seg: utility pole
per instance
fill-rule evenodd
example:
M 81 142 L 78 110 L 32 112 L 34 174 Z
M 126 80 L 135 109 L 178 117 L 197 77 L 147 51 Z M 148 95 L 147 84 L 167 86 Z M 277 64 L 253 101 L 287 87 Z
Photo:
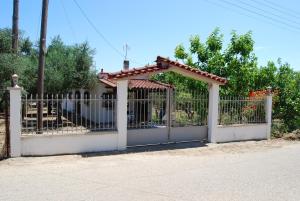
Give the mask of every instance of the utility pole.
M 13 3 L 13 14 L 12 21 L 13 19 L 12 30 L 12 50 L 14 54 L 15 52 L 15 55 L 18 51 L 18 45 L 19 33 L 18 29 L 19 13 L 19 0 L 14 0 Z
M 39 55 L 39 63 L 37 89 L 38 95 L 37 116 L 38 120 L 37 125 L 38 129 L 38 133 L 42 133 L 43 125 L 43 105 L 44 85 L 44 68 L 45 64 L 46 46 L 46 38 L 47 26 L 48 10 L 48 6 L 49 0 L 43 0 L 42 9 L 41 29 L 40 36 Z

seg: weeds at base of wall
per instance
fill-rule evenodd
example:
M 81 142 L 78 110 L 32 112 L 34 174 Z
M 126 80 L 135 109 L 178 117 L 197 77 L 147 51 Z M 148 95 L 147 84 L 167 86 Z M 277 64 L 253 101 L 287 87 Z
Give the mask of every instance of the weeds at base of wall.
M 284 122 L 282 120 L 276 119 L 272 121 L 272 138 L 280 138 L 286 140 L 292 140 L 290 141 L 300 140 L 300 129 L 297 129 L 291 132 L 288 132 L 288 126 L 284 124 Z

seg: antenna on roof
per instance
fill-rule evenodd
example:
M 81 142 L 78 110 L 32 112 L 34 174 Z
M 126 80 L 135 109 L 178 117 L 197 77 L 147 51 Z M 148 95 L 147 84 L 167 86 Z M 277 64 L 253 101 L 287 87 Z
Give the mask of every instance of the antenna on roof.
M 123 51 L 125 52 L 125 56 L 124 60 L 127 60 L 127 54 L 130 49 L 130 48 L 126 42 L 125 45 L 123 47 Z

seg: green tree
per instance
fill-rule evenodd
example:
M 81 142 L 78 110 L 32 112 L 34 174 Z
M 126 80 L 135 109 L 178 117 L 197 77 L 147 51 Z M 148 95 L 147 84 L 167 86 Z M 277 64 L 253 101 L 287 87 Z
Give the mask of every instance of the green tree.
M 231 41 L 229 45 L 224 54 L 225 60 L 225 66 L 223 75 L 229 79 L 229 83 L 225 87 L 225 93 L 229 95 L 247 95 L 250 90 L 254 88 L 255 75 L 257 71 L 257 58 L 253 52 L 254 46 L 254 42 L 252 38 L 252 33 L 248 32 L 242 35 L 238 35 L 235 31 L 233 31 Z
M 264 66 L 260 67 L 255 75 L 255 86 L 253 89 L 257 90 L 264 89 L 269 86 L 271 86 L 273 89 L 277 87 L 276 83 L 277 81 L 277 73 L 278 69 L 275 63 L 271 61 L 270 60 L 267 64 L 267 66 Z
M 234 30 L 232 33 L 230 42 L 226 49 L 223 46 L 223 34 L 220 33 L 220 29 L 216 28 L 208 37 L 205 42 L 202 42 L 199 35 L 195 35 L 190 38 L 189 52 L 182 44 L 175 47 L 175 57 L 181 60 L 186 64 L 194 67 L 229 79 L 230 83 L 221 89 L 221 94 L 232 95 L 247 95 L 249 91 L 255 87 L 255 79 L 258 72 L 257 63 L 257 59 L 253 51 L 254 47 L 254 43 L 251 32 L 247 32 L 246 34 L 238 35 Z M 174 73 L 166 73 L 166 75 L 157 76 L 156 79 L 170 83 L 180 88 L 199 89 L 203 90 L 206 88 L 206 84 L 183 77 Z
M 299 82 L 300 84 L 299 77 L 299 73 L 294 72 L 288 63 L 282 63 L 280 59 L 278 60 L 279 68 L 277 75 L 277 81 L 276 85 L 279 92 L 278 99 L 275 103 L 274 110 L 274 117 L 277 118 L 282 119 L 287 126 L 288 126 L 289 130 L 294 130 L 292 129 L 300 128 L 300 103 Z
M 80 44 L 69 46 L 65 45 L 59 36 L 53 38 L 48 48 L 46 57 L 45 78 L 45 88 L 48 93 L 63 93 L 67 92 L 71 89 L 86 88 L 92 87 L 96 80 L 96 74 L 93 68 L 93 58 L 94 50 L 90 48 L 87 42 Z
M 63 93 L 67 92 L 71 89 L 80 88 L 88 88 L 93 86 L 96 82 L 96 73 L 93 69 L 93 57 L 94 51 L 87 42 L 74 45 L 65 45 L 59 36 L 53 38 L 48 47 L 48 50 L 46 55 L 45 76 L 45 93 Z M 17 73 L 20 78 L 20 85 L 29 93 L 36 93 L 37 74 L 38 66 L 38 46 L 33 46 L 33 42 L 28 37 L 24 39 L 22 32 L 20 33 L 19 44 L 20 44 L 18 54 L 15 55 L 11 53 L 11 29 L 8 28 L 0 29 L 0 85 L 1 89 L 6 89 L 6 87 L 10 85 L 10 79 L 12 74 Z

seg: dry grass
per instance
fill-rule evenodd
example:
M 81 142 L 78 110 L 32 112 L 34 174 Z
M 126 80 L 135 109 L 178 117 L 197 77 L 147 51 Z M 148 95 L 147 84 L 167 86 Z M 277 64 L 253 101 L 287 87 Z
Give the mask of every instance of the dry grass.
M 286 140 L 290 140 L 294 141 L 295 140 L 300 140 L 300 129 L 298 129 L 290 133 L 283 134 L 282 138 Z
M 3 119 L 1 115 L 0 118 L 0 159 L 3 154 L 4 147 L 5 133 L 5 122 L 4 117 Z

